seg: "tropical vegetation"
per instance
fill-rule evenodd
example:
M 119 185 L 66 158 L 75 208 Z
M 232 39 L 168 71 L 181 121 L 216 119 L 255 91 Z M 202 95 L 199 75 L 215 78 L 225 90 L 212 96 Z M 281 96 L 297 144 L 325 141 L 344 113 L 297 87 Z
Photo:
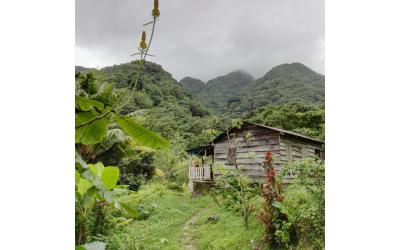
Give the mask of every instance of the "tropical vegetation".
M 75 66 L 75 249 L 151 249 L 324 249 L 324 169 L 324 163 L 316 157 L 287 163 L 277 176 L 271 169 L 265 184 L 273 184 L 274 196 L 265 195 L 265 187 L 251 183 L 238 166 L 233 170 L 226 170 L 220 165 L 222 176 L 215 183 L 215 187 L 206 191 L 203 195 L 192 197 L 188 190 L 188 169 L 189 161 L 201 162 L 198 158 L 187 153 L 192 149 L 210 144 L 215 137 L 240 124 L 244 120 L 289 130 L 324 140 L 324 76 L 316 73 L 300 63 L 286 64 L 275 67 L 258 80 L 241 69 L 205 82 L 187 76 L 179 82 L 160 65 L 146 60 L 160 12 L 157 0 L 155 0 L 152 12 L 151 33 L 141 33 L 136 59 L 131 62 L 98 69 Z M 296 177 L 286 188 L 281 188 L 283 177 L 289 173 Z M 265 169 L 274 157 L 266 152 Z

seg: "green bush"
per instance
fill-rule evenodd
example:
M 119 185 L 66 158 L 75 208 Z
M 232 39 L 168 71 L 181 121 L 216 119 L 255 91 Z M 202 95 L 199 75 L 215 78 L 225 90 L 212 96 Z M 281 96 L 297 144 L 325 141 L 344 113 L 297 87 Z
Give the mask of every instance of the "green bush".
M 325 110 L 324 106 L 313 105 L 302 102 L 294 102 L 278 105 L 269 105 L 258 108 L 245 116 L 245 119 L 253 122 L 296 132 L 323 140 L 325 135 Z
M 158 179 L 160 179 L 173 182 L 180 186 L 185 183 L 188 183 L 188 168 L 189 160 L 187 152 L 185 151 L 186 147 L 181 137 L 176 137 L 172 142 L 172 147 L 170 150 L 156 151 L 154 155 L 154 165 L 163 172 L 163 177 Z
M 84 217 L 76 212 L 75 219 L 75 230 L 76 238 L 80 237 L 78 234 L 83 231 L 85 234 L 84 242 L 90 242 L 98 240 L 103 236 L 108 234 L 113 231 L 117 224 L 118 220 L 112 216 L 112 207 L 106 204 L 101 202 L 97 202 L 90 207 Z
M 223 166 L 214 166 L 217 171 L 221 173 L 221 175 L 216 181 L 216 189 L 210 193 L 214 196 L 214 200 L 218 202 L 216 195 L 222 197 L 223 204 L 225 208 L 232 210 L 239 211 L 242 215 L 244 222 L 245 227 L 248 228 L 248 220 L 251 213 L 254 209 L 254 207 L 251 201 L 254 197 L 258 193 L 256 188 L 251 185 L 250 181 L 247 176 L 243 173 L 242 166 L 238 166 L 237 169 L 227 170 Z
M 291 243 L 297 245 L 300 249 L 311 247 L 315 249 L 323 249 L 325 241 L 325 199 L 324 195 L 325 191 L 325 167 L 323 162 L 317 159 L 310 159 L 299 161 L 295 161 L 284 167 L 281 173 L 281 177 L 288 173 L 295 174 L 295 178 L 284 191 L 284 199 L 281 207 L 288 216 L 288 223 L 290 224 L 286 231 L 292 235 Z M 278 227 L 282 227 L 284 222 L 280 221 L 276 221 Z

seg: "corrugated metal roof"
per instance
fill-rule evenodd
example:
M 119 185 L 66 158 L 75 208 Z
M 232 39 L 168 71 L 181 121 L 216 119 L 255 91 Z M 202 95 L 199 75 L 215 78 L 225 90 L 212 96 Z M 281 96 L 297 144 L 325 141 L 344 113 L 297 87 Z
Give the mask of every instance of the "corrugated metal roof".
M 251 122 L 247 121 L 243 121 L 243 123 L 246 123 L 269 129 L 272 130 L 285 134 L 294 135 L 292 136 L 300 137 L 305 139 L 314 141 L 319 143 L 323 143 L 324 145 L 324 142 L 320 140 L 309 137 L 301 134 L 286 130 L 278 128 L 272 127 L 267 126 Z M 217 136 L 214 140 L 216 140 L 222 137 L 222 136 L 226 134 L 225 132 Z
M 324 143 L 323 141 L 313 138 L 297 133 L 290 131 L 278 128 L 266 126 L 247 121 L 244 121 L 244 123 L 247 123 L 262 127 L 273 130 L 283 133 L 292 135 L 306 139 L 315 141 L 320 143 Z

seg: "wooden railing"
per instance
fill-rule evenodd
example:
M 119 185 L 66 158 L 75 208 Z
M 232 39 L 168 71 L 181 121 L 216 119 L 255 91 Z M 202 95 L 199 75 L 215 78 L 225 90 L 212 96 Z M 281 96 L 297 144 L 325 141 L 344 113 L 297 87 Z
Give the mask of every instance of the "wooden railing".
M 209 166 L 204 166 L 206 167 L 189 167 L 189 180 L 209 180 L 211 179 L 210 168 Z

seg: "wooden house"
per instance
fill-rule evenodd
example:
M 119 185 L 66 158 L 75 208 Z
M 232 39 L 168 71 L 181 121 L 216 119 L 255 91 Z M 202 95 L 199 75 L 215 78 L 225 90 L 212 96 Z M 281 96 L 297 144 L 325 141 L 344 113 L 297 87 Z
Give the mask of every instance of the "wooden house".
M 212 145 L 199 149 L 199 155 L 213 155 L 213 163 L 222 163 L 226 169 L 235 168 L 235 162 L 240 167 L 253 183 L 262 183 L 264 180 L 264 170 L 261 163 L 264 159 L 264 154 L 268 151 L 272 152 L 274 158 L 273 163 L 276 170 L 279 171 L 284 163 L 288 161 L 317 156 L 324 160 L 324 142 L 300 134 L 285 130 L 257 124 L 245 121 L 240 128 L 232 128 L 227 132 L 221 134 L 214 139 Z M 206 182 L 211 181 L 220 175 L 217 170 L 212 168 L 212 164 L 208 165 L 195 166 L 189 164 L 189 175 L 190 187 L 194 186 L 193 182 Z

